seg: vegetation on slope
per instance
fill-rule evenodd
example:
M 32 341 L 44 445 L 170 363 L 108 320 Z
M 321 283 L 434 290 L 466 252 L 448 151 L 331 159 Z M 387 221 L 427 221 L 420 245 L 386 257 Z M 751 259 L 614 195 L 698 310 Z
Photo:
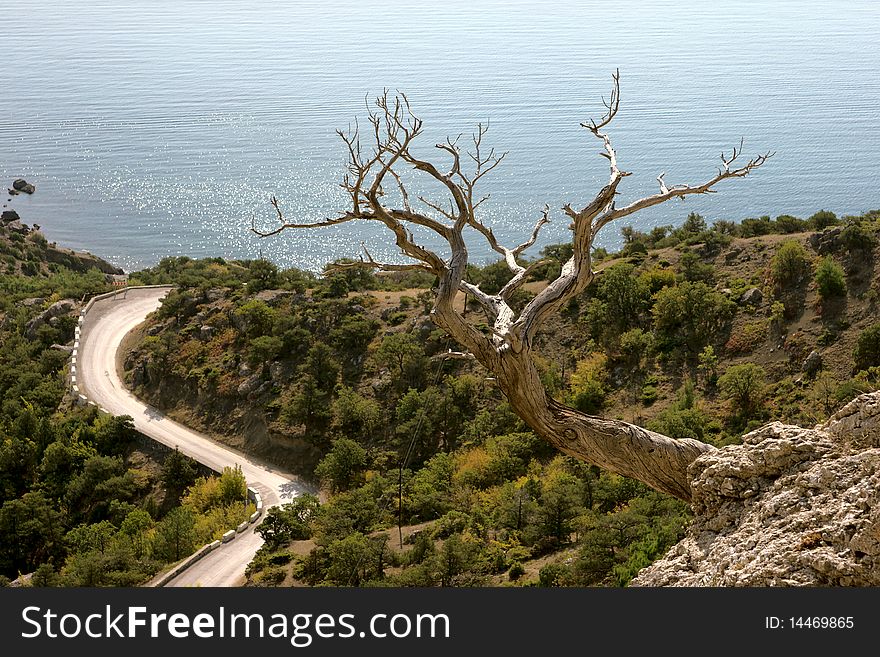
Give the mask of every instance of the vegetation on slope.
M 426 317 L 432 280 L 373 275 L 358 268 L 317 280 L 297 270 L 279 271 L 266 261 L 234 262 L 177 258 L 137 275 L 145 282 L 180 282 L 185 285 L 167 299 L 127 364 L 138 392 L 164 409 L 251 450 L 273 456 L 323 482 L 322 502 L 307 497 L 271 513 L 261 530 L 268 541 L 249 571 L 254 584 L 474 585 L 479 584 L 622 585 L 679 538 L 688 518 L 688 508 L 639 484 L 556 454 L 511 413 L 487 372 L 470 361 L 445 357 L 456 345 Z M 858 393 L 876 387 L 878 358 L 874 263 L 878 213 L 840 219 L 825 210 L 806 220 L 786 216 L 707 224 L 693 214 L 678 228 L 659 227 L 646 234 L 626 227 L 620 254 L 596 253 L 603 274 L 540 335 L 544 383 L 554 396 L 588 413 L 619 417 L 667 434 L 725 445 L 770 418 L 809 426 Z M 518 295 L 523 304 L 568 258 L 567 245 L 553 245 L 541 253 L 547 261 Z M 510 273 L 495 263 L 471 270 L 471 279 L 487 291 L 498 290 Z
M 72 586 L 135 585 L 148 579 L 168 563 L 176 561 L 246 517 L 244 478 L 233 469 L 218 478 L 199 478 L 193 462 L 174 451 L 167 457 L 140 444 L 130 418 L 101 415 L 94 409 L 71 406 L 67 397 L 67 367 L 78 311 L 78 301 L 109 289 L 104 272 L 114 270 L 109 264 L 90 266 L 97 259 L 80 253 L 69 257 L 70 269 L 51 255 L 53 249 L 37 231 L 24 235 L 5 226 L 0 227 L 0 249 L 5 273 L 0 274 L 0 494 L 0 584 L 28 575 L 22 580 L 32 585 Z M 65 311 L 47 318 L 45 310 L 66 299 L 71 300 Z

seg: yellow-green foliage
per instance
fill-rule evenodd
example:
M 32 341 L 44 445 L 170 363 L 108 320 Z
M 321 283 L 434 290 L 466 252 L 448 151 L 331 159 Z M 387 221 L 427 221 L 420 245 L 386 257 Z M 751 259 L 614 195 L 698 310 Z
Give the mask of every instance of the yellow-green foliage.
M 577 363 L 575 371 L 571 376 L 570 383 L 572 402 L 575 407 L 584 412 L 595 412 L 601 409 L 604 405 L 607 392 L 607 358 L 604 353 L 594 352 Z

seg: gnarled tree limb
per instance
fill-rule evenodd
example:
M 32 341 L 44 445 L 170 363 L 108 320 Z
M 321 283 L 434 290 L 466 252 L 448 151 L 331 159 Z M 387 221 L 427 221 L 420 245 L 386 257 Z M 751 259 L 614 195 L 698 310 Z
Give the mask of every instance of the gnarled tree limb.
M 541 229 L 550 220 L 550 209 L 546 206 L 527 240 L 512 249 L 499 243 L 492 230 L 480 220 L 476 211 L 489 195 L 476 197 L 476 184 L 501 163 L 507 153 L 486 152 L 483 141 L 489 126 L 480 124 L 472 137 L 472 148 L 463 154 L 458 137 L 435 145 L 451 161 L 445 173 L 432 162 L 414 155 L 409 148 L 422 132 L 422 122 L 413 113 L 406 95 L 383 93 L 368 110 L 373 142 L 368 154 L 362 145 L 359 126 L 339 133 L 350 155 L 342 186 L 351 199 L 351 207 L 337 217 L 310 223 L 287 222 L 276 198 L 271 198 L 278 225 L 265 231 L 251 226 L 259 236 L 272 236 L 284 230 L 340 225 L 357 219 L 379 221 L 391 231 L 401 252 L 413 261 L 407 264 L 377 263 L 365 248 L 366 259 L 340 267 L 363 266 L 385 271 L 420 270 L 436 275 L 439 282 L 431 317 L 491 373 L 517 413 L 540 435 L 564 452 L 642 482 L 686 501 L 691 498 L 687 466 L 712 446 L 698 441 L 664 436 L 621 421 L 587 415 L 557 402 L 545 392 L 532 356 L 535 336 L 546 318 L 583 291 L 594 278 L 590 253 L 599 231 L 610 222 L 672 199 L 713 192 L 716 185 L 724 180 L 744 177 L 767 162 L 773 153 L 760 154 L 738 167 L 743 142 L 723 159 L 717 174 L 700 184 L 667 186 L 662 172 L 657 178 L 661 191 L 618 208 L 615 203 L 620 183 L 631 173 L 621 169 L 607 128 L 620 108 L 619 73 L 615 71 L 611 95 L 601 118 L 581 124 L 603 144 L 601 154 L 609 163 L 609 182 L 579 210 L 568 203 L 561 208 L 571 221 L 573 253 L 558 275 L 517 314 L 508 302 L 537 263 L 526 265 L 519 260 L 525 250 L 536 243 Z M 504 260 L 513 276 L 497 294 L 489 294 L 464 278 L 469 258 L 464 235 L 466 229 L 481 236 Z M 439 201 L 418 197 L 433 215 L 414 211 L 400 170 L 405 168 L 439 183 L 448 195 L 449 210 Z M 483 306 L 492 322 L 490 336 L 478 329 L 453 307 L 458 292 L 470 294 Z M 452 255 L 446 261 L 433 251 L 415 243 L 410 224 L 429 229 L 448 244 Z M 395 207 L 393 189 L 402 207 Z M 394 182 L 384 189 L 388 176 Z M 470 159 L 472 170 L 463 166 Z

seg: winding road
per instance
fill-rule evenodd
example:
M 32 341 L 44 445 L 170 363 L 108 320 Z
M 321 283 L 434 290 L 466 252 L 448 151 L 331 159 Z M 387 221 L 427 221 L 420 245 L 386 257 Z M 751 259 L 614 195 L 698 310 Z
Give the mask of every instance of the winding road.
M 249 485 L 261 494 L 265 509 L 285 502 L 308 489 L 293 476 L 217 443 L 205 436 L 168 418 L 164 414 L 140 401 L 124 386 L 117 371 L 117 353 L 125 336 L 145 320 L 148 314 L 157 309 L 170 288 L 144 288 L 127 290 L 112 297 L 95 301 L 84 319 L 80 340 L 77 368 L 80 391 L 91 401 L 114 415 L 129 415 L 140 432 L 191 457 L 214 470 L 221 471 L 226 466 L 240 465 Z M 210 553 L 171 581 L 165 586 L 237 586 L 243 584 L 245 568 L 263 542 L 254 530 L 255 525 L 250 525 L 247 530 L 236 535 L 235 539 Z

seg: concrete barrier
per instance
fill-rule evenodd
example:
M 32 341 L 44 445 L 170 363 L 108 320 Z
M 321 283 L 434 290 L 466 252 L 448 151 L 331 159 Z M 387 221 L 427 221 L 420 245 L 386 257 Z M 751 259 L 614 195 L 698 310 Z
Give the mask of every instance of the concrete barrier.
M 249 523 L 255 523 L 259 518 L 261 514 L 259 512 L 255 512 L 250 516 L 249 521 Z
M 236 534 L 236 530 L 230 530 L 223 534 L 221 541 L 222 543 L 226 543 L 234 539 Z
M 245 531 L 249 526 L 249 521 L 245 521 L 238 525 L 236 529 L 236 533 L 241 533 Z

